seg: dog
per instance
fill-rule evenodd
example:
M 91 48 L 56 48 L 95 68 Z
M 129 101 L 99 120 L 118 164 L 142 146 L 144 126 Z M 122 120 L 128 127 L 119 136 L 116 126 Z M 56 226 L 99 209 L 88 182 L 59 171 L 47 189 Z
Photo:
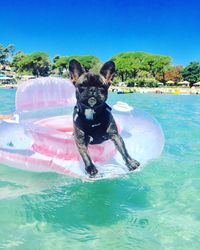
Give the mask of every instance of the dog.
M 98 171 L 89 155 L 87 150 L 88 144 L 99 144 L 109 139 L 113 141 L 117 149 L 121 154 L 126 165 L 130 171 L 132 171 L 138 168 L 140 164 L 139 162 L 131 158 L 125 146 L 125 144 L 122 138 L 119 134 L 115 121 L 111 113 L 111 109 L 106 102 L 108 95 L 108 89 L 111 84 L 114 77 L 115 69 L 115 64 L 111 61 L 106 62 L 102 67 L 99 74 L 94 74 L 86 71 L 80 63 L 77 60 L 73 59 L 69 63 L 69 73 L 76 90 L 76 98 L 77 102 L 74 108 L 73 116 L 74 136 L 77 147 L 85 165 L 85 169 L 87 173 L 91 177 L 95 176 L 98 172 Z

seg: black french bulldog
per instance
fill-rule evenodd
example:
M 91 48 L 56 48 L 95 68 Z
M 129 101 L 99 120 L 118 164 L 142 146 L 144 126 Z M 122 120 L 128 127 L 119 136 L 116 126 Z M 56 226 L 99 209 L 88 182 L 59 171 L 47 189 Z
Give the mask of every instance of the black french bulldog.
M 106 140 L 111 139 L 114 143 L 117 149 L 121 154 L 129 170 L 132 171 L 139 167 L 140 163 L 130 157 L 127 151 L 123 140 L 118 132 L 117 127 L 111 112 L 111 108 L 106 103 L 108 93 L 108 89 L 113 79 L 115 71 L 115 64 L 111 61 L 106 62 L 102 67 L 98 75 L 86 71 L 78 61 L 73 59 L 69 63 L 69 71 L 71 79 L 76 89 L 76 95 L 77 103 L 74 109 L 73 118 L 75 141 L 81 156 L 85 164 L 85 168 L 90 177 L 95 176 L 98 172 L 89 155 L 87 148 L 88 144 L 99 144 Z

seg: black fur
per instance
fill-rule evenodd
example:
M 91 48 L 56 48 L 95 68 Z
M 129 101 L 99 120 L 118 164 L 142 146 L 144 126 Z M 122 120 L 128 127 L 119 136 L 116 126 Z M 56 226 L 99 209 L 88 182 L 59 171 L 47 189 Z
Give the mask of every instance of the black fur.
M 69 63 L 69 70 L 72 81 L 76 89 L 76 95 L 77 103 L 74 109 L 73 119 L 74 123 L 74 133 L 75 141 L 81 156 L 85 164 L 85 168 L 87 172 L 91 176 L 95 176 L 98 172 L 89 155 L 87 148 L 88 144 L 97 144 L 101 143 L 106 140 L 111 139 L 114 143 L 116 147 L 121 154 L 129 170 L 135 170 L 140 164 L 135 160 L 130 157 L 127 151 L 123 140 L 119 134 L 117 128 L 116 124 L 113 117 L 111 113 L 111 109 L 106 103 L 108 95 L 108 89 L 113 79 L 115 71 L 115 66 L 114 62 L 110 61 L 104 64 L 100 70 L 100 74 L 96 75 L 92 73 L 88 72 L 87 73 L 79 62 L 73 59 Z

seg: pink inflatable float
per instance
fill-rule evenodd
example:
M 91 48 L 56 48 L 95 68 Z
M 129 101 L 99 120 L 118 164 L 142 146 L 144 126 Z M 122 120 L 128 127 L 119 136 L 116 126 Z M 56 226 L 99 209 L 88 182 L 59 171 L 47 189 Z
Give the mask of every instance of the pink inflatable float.
M 75 94 L 74 87 L 70 81 L 58 78 L 52 78 L 40 78 L 28 81 L 19 87 L 16 94 L 16 110 L 15 119 L 0 122 L 0 163 L 16 168 L 32 171 L 41 172 L 47 172 L 51 171 L 56 173 L 65 174 L 84 179 L 90 179 L 85 172 L 83 163 L 74 141 L 73 134 L 72 111 L 75 104 Z M 146 113 L 125 103 L 118 102 L 113 107 L 113 114 L 115 118 L 122 136 L 131 155 L 140 162 L 143 167 L 148 161 L 159 157 L 164 147 L 164 136 L 161 127 L 155 119 Z M 129 172 L 120 155 L 116 150 L 112 141 L 107 141 L 101 144 L 89 146 L 90 154 L 99 171 L 98 175 L 91 179 L 111 178 L 125 174 Z

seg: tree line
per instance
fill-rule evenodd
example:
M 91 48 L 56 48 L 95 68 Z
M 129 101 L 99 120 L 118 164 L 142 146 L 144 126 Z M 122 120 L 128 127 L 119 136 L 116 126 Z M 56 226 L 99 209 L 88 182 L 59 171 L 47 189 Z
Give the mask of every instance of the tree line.
M 114 61 L 116 65 L 116 72 L 115 83 L 124 82 L 129 86 L 157 86 L 161 82 L 164 84 L 171 81 L 172 84 L 176 84 L 181 81 L 188 81 L 192 85 L 200 80 L 200 62 L 192 62 L 184 68 L 182 65 L 172 66 L 172 57 L 163 55 L 159 55 L 142 52 L 125 52 L 113 56 L 109 59 Z M 102 63 L 99 58 L 93 55 L 81 56 L 65 56 L 55 55 L 52 61 L 48 53 L 44 52 L 35 52 L 27 54 L 22 51 L 16 52 L 13 44 L 6 46 L 0 45 L 0 65 L 8 65 L 19 75 L 30 74 L 38 77 L 40 76 L 57 75 L 64 77 L 69 77 L 68 72 L 68 63 L 73 58 L 78 59 L 87 71 L 91 70 L 97 73 Z

